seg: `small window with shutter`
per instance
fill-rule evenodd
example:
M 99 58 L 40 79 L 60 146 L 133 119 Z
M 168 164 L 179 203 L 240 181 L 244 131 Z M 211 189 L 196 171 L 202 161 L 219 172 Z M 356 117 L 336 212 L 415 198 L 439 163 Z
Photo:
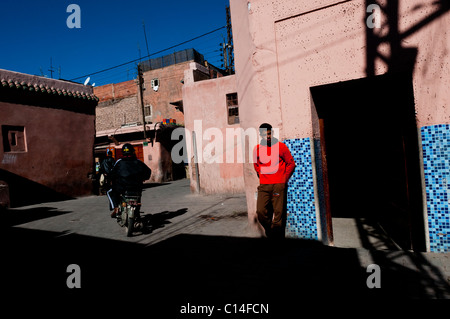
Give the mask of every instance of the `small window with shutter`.
M 237 93 L 231 93 L 226 95 L 227 110 L 228 118 L 228 123 L 229 125 L 238 124 L 239 122 L 239 117 L 238 98 Z

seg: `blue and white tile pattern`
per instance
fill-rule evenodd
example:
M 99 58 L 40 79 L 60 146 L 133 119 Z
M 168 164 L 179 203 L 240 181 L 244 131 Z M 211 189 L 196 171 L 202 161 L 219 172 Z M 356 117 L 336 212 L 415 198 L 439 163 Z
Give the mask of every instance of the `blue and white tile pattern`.
M 425 183 L 428 229 L 429 233 L 430 251 L 435 252 L 450 252 L 450 212 L 449 208 L 450 188 L 450 125 L 434 125 L 421 128 L 421 134 Z
M 310 138 L 304 138 L 302 139 L 290 139 L 283 141 L 289 149 L 296 163 L 296 168 L 288 183 L 287 206 L 286 237 L 318 240 L 318 225 L 316 215 L 314 192 L 314 182 Z

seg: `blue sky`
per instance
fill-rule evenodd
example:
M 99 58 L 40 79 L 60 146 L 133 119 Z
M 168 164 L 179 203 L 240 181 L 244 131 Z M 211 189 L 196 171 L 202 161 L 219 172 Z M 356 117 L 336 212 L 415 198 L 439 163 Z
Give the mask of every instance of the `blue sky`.
M 69 80 L 124 63 L 147 55 L 147 50 L 143 26 L 144 21 L 150 54 L 167 48 L 219 28 L 226 25 L 226 8 L 229 4 L 229 0 L 156 1 L 152 0 L 49 0 L 32 1 L 0 0 L 0 68 L 30 74 L 50 76 L 50 59 L 55 71 L 52 77 L 59 78 L 58 68 L 61 70 L 61 78 Z M 185 48 L 194 48 L 205 56 L 208 61 L 220 67 L 219 45 L 226 36 L 226 29 L 222 29 L 209 35 L 151 57 L 163 56 Z M 100 85 L 119 82 L 134 78 L 136 71 L 136 63 L 131 63 L 117 69 L 91 76 L 91 84 Z M 80 16 L 81 28 L 69 28 L 66 23 L 72 12 L 66 12 L 69 4 L 77 4 L 80 8 Z M 85 82 L 83 78 L 75 81 Z

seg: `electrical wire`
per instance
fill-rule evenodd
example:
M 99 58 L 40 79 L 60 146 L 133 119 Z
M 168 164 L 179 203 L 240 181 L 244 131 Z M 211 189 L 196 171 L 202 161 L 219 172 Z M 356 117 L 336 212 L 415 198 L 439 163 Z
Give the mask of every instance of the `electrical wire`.
M 226 25 L 213 30 L 199 36 L 197 36 L 189 40 L 184 41 L 178 44 L 174 45 L 162 50 L 147 55 L 147 56 L 136 59 L 111 67 L 98 71 L 81 76 L 71 79 L 69 81 L 73 81 L 85 78 L 85 77 L 90 76 L 108 71 L 127 65 L 131 63 L 134 63 L 150 57 L 157 54 L 164 52 L 177 47 L 208 35 L 218 31 L 222 29 L 226 28 Z

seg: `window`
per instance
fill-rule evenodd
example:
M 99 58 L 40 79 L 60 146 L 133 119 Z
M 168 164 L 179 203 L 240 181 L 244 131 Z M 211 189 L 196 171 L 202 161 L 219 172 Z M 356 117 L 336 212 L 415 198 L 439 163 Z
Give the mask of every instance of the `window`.
M 226 98 L 228 117 L 228 123 L 229 125 L 238 124 L 239 122 L 239 117 L 238 100 L 237 93 L 226 94 Z
M 152 116 L 152 109 L 151 105 L 146 105 L 144 108 L 145 117 L 148 117 Z
M 10 132 L 10 136 L 9 141 L 10 139 L 10 145 L 13 146 L 17 146 L 17 137 L 15 132 Z
M 25 128 L 22 126 L 16 126 L 2 125 L 1 129 L 2 133 L 3 144 L 4 152 L 27 152 L 26 146 L 25 133 Z
M 160 83 L 159 85 L 159 79 L 157 78 L 155 78 L 151 80 L 152 89 L 155 91 L 158 91 L 159 87 Z
M 152 105 L 150 104 L 144 106 L 144 111 L 145 123 L 152 123 Z

